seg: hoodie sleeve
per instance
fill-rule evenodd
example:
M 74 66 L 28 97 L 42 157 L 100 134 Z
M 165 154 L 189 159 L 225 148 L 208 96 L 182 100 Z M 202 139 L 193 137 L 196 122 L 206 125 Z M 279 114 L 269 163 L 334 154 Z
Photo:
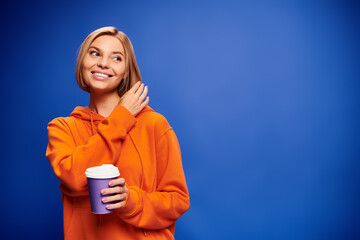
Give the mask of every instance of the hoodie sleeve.
M 136 186 L 129 186 L 128 195 L 124 207 L 117 209 L 116 211 L 122 220 L 134 226 L 146 229 L 159 229 L 169 227 L 185 212 L 189 209 L 190 205 L 189 195 L 182 166 L 180 148 L 175 134 L 171 128 L 165 132 L 157 142 L 156 146 L 157 182 L 157 187 L 155 192 L 148 193 Z
M 98 125 L 98 133 L 90 137 L 86 144 L 77 146 L 76 145 L 68 124 L 63 118 L 59 118 L 55 119 L 48 124 L 48 134 L 49 142 L 47 148 L 46 155 L 56 175 L 65 186 L 72 192 L 80 192 L 86 190 L 87 182 L 85 172 L 87 168 L 104 164 L 113 164 L 119 157 L 122 141 L 130 130 L 134 125 L 136 121 L 134 116 L 123 106 L 116 106 L 113 112 Z

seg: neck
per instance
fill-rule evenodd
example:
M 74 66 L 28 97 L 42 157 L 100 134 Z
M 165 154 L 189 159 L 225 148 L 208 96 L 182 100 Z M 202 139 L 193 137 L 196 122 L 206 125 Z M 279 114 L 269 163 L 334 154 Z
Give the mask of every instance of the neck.
M 119 95 L 118 95 L 117 91 L 111 92 L 113 93 L 96 93 L 92 91 L 90 91 L 90 101 L 89 108 L 92 110 L 105 117 L 108 117 L 114 109 L 117 106 L 120 99 Z

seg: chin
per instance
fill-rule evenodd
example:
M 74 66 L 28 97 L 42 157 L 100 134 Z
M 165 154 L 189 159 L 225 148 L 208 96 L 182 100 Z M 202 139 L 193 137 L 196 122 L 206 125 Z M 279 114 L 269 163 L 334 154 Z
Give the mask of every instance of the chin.
M 103 88 L 95 87 L 91 86 L 90 88 L 90 92 L 101 94 L 113 94 L 111 93 L 117 92 L 117 87 L 113 88 Z

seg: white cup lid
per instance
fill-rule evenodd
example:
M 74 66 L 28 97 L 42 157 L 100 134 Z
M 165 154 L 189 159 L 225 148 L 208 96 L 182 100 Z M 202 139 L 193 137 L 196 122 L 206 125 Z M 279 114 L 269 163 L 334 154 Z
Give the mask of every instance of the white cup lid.
M 118 168 L 111 164 L 104 164 L 101 166 L 99 166 L 88 168 L 85 173 L 87 178 L 103 179 L 110 178 L 114 178 L 120 175 Z

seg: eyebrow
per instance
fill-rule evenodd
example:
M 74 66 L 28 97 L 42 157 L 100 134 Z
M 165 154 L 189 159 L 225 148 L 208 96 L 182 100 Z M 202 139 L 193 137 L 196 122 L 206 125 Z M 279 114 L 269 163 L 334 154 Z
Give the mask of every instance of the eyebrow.
M 93 46 L 92 45 L 89 49 L 93 48 L 98 51 L 100 52 L 102 51 L 98 48 Z M 112 54 L 121 54 L 123 56 L 125 55 L 121 52 L 117 51 L 116 52 L 112 52 Z

